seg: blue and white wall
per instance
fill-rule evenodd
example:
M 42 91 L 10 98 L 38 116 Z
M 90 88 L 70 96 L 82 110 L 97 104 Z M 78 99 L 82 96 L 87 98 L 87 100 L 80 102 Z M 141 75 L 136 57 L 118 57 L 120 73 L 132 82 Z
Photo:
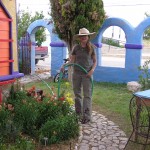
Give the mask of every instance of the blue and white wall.
M 141 64 L 142 54 L 142 50 L 143 46 L 142 43 L 144 31 L 149 27 L 150 27 L 150 18 L 148 18 L 142 22 L 135 28 L 128 22 L 126 20 L 119 18 L 108 18 L 100 29 L 96 38 L 93 42 L 98 46 L 97 51 L 98 56 L 97 57 L 98 61 L 98 65 L 95 71 L 94 76 L 94 80 L 98 81 L 113 82 L 122 82 L 136 81 L 138 80 L 139 72 L 138 68 Z M 101 64 L 101 51 L 102 45 L 101 40 L 102 42 L 102 36 L 105 30 L 111 26 L 117 26 L 121 28 L 124 32 L 126 36 L 126 42 L 125 46 L 126 50 L 125 57 L 125 68 L 109 67 L 102 67 Z
M 107 18 L 101 28 L 99 29 L 97 37 L 92 41 L 97 47 L 96 49 L 97 55 L 98 64 L 94 73 L 94 79 L 95 81 L 104 82 L 108 82 L 125 83 L 131 81 L 136 81 L 138 80 L 139 72 L 138 68 L 141 64 L 142 55 L 142 51 L 143 45 L 142 46 L 143 35 L 145 31 L 149 26 L 150 28 L 150 18 L 145 19 L 144 21 L 140 23 L 137 27 L 133 27 L 130 23 L 123 19 L 119 18 Z M 101 60 L 102 54 L 101 50 L 103 45 L 102 44 L 102 37 L 105 30 L 111 26 L 117 26 L 121 28 L 124 32 L 126 36 L 126 41 L 125 46 L 126 50 L 125 55 L 125 68 L 113 67 L 107 67 L 101 66 Z M 32 56 L 31 68 L 32 72 L 30 73 L 34 74 L 35 72 L 35 33 L 40 26 L 47 28 L 50 34 L 51 44 L 50 42 L 51 50 L 51 74 L 53 77 L 56 73 L 56 69 L 57 71 L 63 63 L 63 59 L 66 58 L 67 53 L 67 49 L 65 44 L 66 43 L 59 39 L 59 38 L 57 34 L 53 33 L 54 28 L 52 23 L 50 24 L 49 25 L 48 21 L 42 20 L 37 20 L 30 25 L 27 31 L 30 35 L 32 44 Z

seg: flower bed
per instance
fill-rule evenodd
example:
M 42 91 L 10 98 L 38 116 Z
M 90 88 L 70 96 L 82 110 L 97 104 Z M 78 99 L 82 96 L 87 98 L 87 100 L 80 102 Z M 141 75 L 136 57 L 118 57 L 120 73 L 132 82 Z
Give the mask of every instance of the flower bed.
M 76 114 L 72 107 L 73 101 L 70 94 L 65 92 L 65 89 L 57 99 L 56 94 L 52 94 L 47 96 L 44 94 L 43 90 L 37 90 L 34 86 L 27 91 L 23 90 L 14 91 L 13 85 L 11 89 L 10 95 L 2 105 L 0 105 L 0 133 L 1 131 L 0 138 L 0 149 L 2 149 L 3 144 L 12 142 L 15 143 L 19 140 L 32 139 L 32 144 L 39 142 L 45 145 L 56 143 L 74 138 L 78 136 L 79 132 L 79 127 Z

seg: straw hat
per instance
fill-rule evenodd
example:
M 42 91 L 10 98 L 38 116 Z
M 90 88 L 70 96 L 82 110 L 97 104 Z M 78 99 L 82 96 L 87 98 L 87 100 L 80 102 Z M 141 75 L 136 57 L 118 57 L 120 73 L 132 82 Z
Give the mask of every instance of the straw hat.
M 74 40 L 76 40 L 81 36 L 88 35 L 91 41 L 96 35 L 96 32 L 94 32 L 90 33 L 86 28 L 82 28 L 79 30 L 79 34 L 74 35 L 73 39 L 74 37 Z

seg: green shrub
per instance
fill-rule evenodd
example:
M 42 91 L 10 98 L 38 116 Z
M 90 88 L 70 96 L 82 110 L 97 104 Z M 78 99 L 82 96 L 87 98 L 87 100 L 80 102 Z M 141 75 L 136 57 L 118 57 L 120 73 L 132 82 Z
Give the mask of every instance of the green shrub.
M 32 141 L 25 139 L 17 139 L 15 144 L 7 144 L 9 143 L 6 144 L 0 143 L 0 150 L 35 150 L 35 146 L 32 142 Z
M 49 120 L 52 120 L 56 118 L 62 114 L 62 111 L 58 104 L 59 104 L 59 101 L 52 101 L 50 102 L 43 102 L 39 104 L 41 105 L 38 105 L 38 109 L 37 107 L 39 113 L 38 114 L 36 122 L 37 129 L 41 128 L 42 125 Z
M 43 144 L 44 143 L 44 139 L 45 137 L 49 139 L 48 140 L 47 143 L 50 144 L 55 143 L 59 143 L 59 142 L 67 140 L 71 138 L 76 138 L 74 137 L 78 136 L 79 132 L 79 128 L 76 116 L 75 114 L 69 114 L 71 115 L 61 116 L 60 117 L 53 120 L 49 120 L 44 124 L 40 130 L 40 140 Z
M 105 39 L 107 38 L 103 38 L 102 41 L 102 43 L 104 43 L 112 46 L 121 47 L 119 43 L 119 40 L 117 40 L 110 38 Z
M 36 95 L 29 94 L 25 91 L 15 91 L 13 86 L 10 92 L 10 96 L 8 97 L 0 110 L 0 132 L 1 130 L 0 138 L 0 142 L 5 144 L 5 142 L 10 143 L 8 142 L 15 143 L 17 147 L 12 147 L 8 149 L 12 149 L 18 150 L 19 148 L 24 150 L 27 144 L 29 148 L 30 142 L 27 140 L 21 140 L 22 135 L 23 136 L 27 137 L 34 138 L 39 142 L 39 138 L 43 144 L 43 139 L 44 137 L 48 137 L 48 144 L 55 143 L 57 143 L 64 140 L 68 140 L 77 136 L 79 132 L 79 126 L 77 120 L 77 116 L 75 115 L 75 111 L 73 110 L 71 105 L 69 103 L 69 97 L 65 98 L 61 96 L 61 99 L 57 99 L 55 96 L 55 99 L 51 99 L 50 97 L 46 97 L 42 98 L 43 99 L 39 101 L 36 96 Z M 20 139 L 20 144 L 22 141 L 21 147 L 19 147 L 17 142 L 16 139 Z M 31 91 L 32 93 L 33 91 L 34 87 Z M 0 146 L 4 147 L 6 146 L 2 145 Z M 32 148 L 32 143 L 31 146 Z
M 10 116 L 10 112 L 4 109 L 6 108 L 2 107 L 0 111 L 0 143 L 5 141 L 8 136 L 7 135 L 8 132 L 6 126 L 8 122 L 10 117 L 8 116 Z
M 36 122 L 38 113 L 36 108 L 36 104 L 34 103 L 36 103 L 33 99 L 27 100 L 26 98 L 26 102 L 24 104 L 22 103 L 16 103 L 14 107 L 15 107 L 14 121 L 17 125 L 18 123 L 18 126 L 22 127 L 22 132 L 26 134 L 28 134 L 34 136 L 36 131 L 35 132 L 36 128 L 35 124 Z
M 139 82 L 142 86 L 142 88 L 143 90 L 150 89 L 150 73 L 149 68 L 150 60 L 148 60 L 144 62 L 144 65 L 139 67 L 140 72 L 141 74 L 139 76 Z

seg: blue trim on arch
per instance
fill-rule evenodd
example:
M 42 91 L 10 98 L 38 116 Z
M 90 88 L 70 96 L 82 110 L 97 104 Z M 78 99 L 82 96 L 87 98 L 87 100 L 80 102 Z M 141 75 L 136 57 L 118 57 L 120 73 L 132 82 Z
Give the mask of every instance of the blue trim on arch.
M 94 44 L 97 48 L 101 48 L 102 47 L 102 43 L 94 43 Z
M 64 47 L 68 46 L 64 43 L 58 42 L 57 42 L 50 43 L 50 46 L 53 47 Z
M 127 44 L 126 42 L 125 47 L 125 48 L 134 49 L 142 49 L 143 47 L 143 45 L 133 44 Z

